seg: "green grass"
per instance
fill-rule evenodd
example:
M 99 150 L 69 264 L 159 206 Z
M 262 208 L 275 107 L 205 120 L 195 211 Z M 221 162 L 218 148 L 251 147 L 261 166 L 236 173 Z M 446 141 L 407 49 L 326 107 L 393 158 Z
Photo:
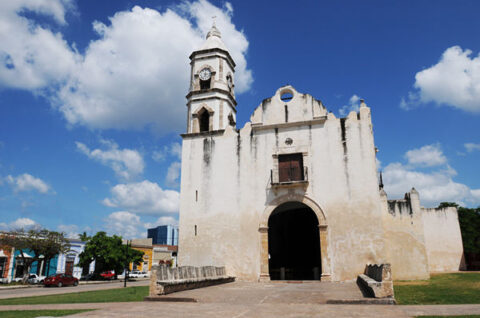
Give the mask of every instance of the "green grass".
M 128 302 L 143 301 L 144 297 L 149 295 L 149 286 L 140 286 L 138 287 L 131 287 L 114 289 L 91 291 L 74 293 L 40 296 L 24 297 L 4 299 L 0 299 L 0 305 L 10 305 L 33 304 L 56 304 L 79 303 L 117 302 Z
M 454 273 L 452 274 L 440 274 L 432 275 L 430 280 L 422 281 L 412 281 L 394 282 L 395 297 L 398 303 L 403 305 L 422 304 L 480 304 L 480 273 Z
M 42 316 L 48 316 L 57 317 L 75 314 L 93 310 L 91 309 L 80 309 L 78 310 L 22 310 L 4 311 L 0 311 L 0 317 L 5 318 L 30 318 Z

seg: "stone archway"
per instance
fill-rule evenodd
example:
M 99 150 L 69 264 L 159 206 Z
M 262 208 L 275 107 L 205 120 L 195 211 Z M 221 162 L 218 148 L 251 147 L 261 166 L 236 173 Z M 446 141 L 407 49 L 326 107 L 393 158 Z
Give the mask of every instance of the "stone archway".
M 288 202 L 298 202 L 304 204 L 314 212 L 318 221 L 321 261 L 321 281 L 331 281 L 331 273 L 330 260 L 328 256 L 328 228 L 325 215 L 322 209 L 310 198 L 306 196 L 292 193 L 290 193 L 279 197 L 270 202 L 262 214 L 259 228 L 261 248 L 260 249 L 260 281 L 270 281 L 269 266 L 269 254 L 268 221 L 275 209 L 281 205 Z

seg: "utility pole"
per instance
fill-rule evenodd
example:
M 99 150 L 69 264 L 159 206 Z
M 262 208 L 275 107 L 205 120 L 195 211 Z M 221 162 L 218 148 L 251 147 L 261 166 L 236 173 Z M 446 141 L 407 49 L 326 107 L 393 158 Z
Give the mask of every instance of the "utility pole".
M 127 239 L 125 252 L 126 258 L 124 270 L 124 288 L 127 287 L 128 274 L 129 264 L 128 252 L 129 248 L 129 239 L 128 241 Z

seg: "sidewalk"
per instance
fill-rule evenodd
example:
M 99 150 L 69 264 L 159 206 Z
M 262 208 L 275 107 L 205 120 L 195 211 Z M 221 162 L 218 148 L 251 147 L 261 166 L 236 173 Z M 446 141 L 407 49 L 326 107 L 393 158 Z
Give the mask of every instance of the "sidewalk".
M 302 317 L 336 317 L 405 318 L 420 315 L 463 315 L 480 314 L 480 304 L 470 305 L 417 305 L 413 306 L 391 305 L 337 305 L 325 304 L 328 299 L 356 299 L 361 296 L 351 283 L 310 283 L 306 284 L 234 282 L 227 284 L 175 293 L 175 297 L 194 298 L 197 303 L 161 302 L 98 303 L 78 304 L 12 305 L 0 306 L 0 310 L 66 309 L 98 309 L 94 311 L 77 314 L 71 317 L 119 317 L 154 316 L 161 315 L 167 317 L 204 317 L 213 318 L 236 317 L 246 318 L 251 317 L 279 318 Z
M 162 316 L 173 317 L 206 317 L 213 318 L 240 317 L 244 318 L 253 317 L 277 318 L 302 317 L 331 317 L 340 318 L 344 317 L 399 318 L 405 318 L 420 315 L 465 315 L 480 314 L 480 305 L 418 305 L 414 306 L 370 305 L 337 305 L 315 304 L 303 304 L 295 303 L 285 304 L 259 303 L 253 306 L 245 304 L 233 303 L 229 304 L 221 303 L 172 303 L 136 302 L 134 303 L 100 303 L 76 304 L 30 305 L 0 306 L 0 311 L 7 310 L 31 310 L 54 309 L 98 309 L 94 311 L 77 314 L 71 317 L 113 317 L 154 316 L 161 312 Z

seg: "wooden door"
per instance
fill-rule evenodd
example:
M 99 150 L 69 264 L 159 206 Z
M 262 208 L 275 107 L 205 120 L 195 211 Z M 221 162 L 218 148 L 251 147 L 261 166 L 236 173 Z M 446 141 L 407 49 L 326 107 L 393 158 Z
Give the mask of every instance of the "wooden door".
M 296 154 L 279 155 L 278 159 L 279 169 L 279 182 L 285 182 L 300 181 L 304 180 L 303 169 L 303 156 L 300 152 Z
M 67 261 L 66 263 L 65 270 L 65 274 L 68 276 L 72 276 L 73 274 L 73 268 L 74 262 L 72 261 Z

